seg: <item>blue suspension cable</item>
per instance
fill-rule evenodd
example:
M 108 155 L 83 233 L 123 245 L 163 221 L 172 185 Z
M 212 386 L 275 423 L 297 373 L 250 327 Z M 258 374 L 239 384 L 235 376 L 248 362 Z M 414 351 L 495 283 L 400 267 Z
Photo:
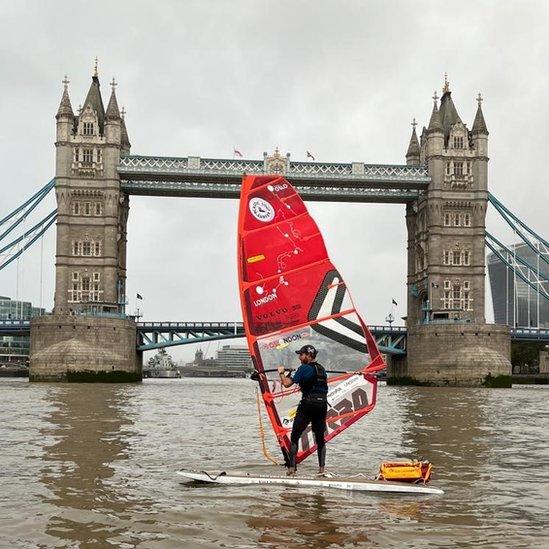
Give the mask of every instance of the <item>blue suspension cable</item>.
M 488 199 L 508 224 L 512 228 L 519 234 L 521 238 L 536 254 L 540 255 L 545 262 L 549 265 L 549 259 L 545 258 L 544 254 L 540 254 L 539 249 L 535 247 L 517 226 L 517 225 L 523 229 L 532 237 L 545 246 L 546 249 L 549 249 L 549 243 L 526 225 L 511 212 L 498 200 L 490 193 L 488 193 Z
M 35 195 L 22 206 L 10 214 L 0 222 L 0 225 L 9 220 L 19 212 L 23 211 L 24 213 L 9 226 L 0 236 L 0 242 L 19 225 L 20 225 L 27 216 L 29 214 L 37 207 L 53 187 L 52 182 L 51 182 Z M 25 209 L 29 204 L 30 204 L 30 208 Z
M 43 235 L 46 231 L 55 221 L 56 217 L 52 217 L 33 238 L 26 244 L 15 254 L 11 257 L 2 263 L 0 263 L 0 270 L 6 267 L 21 255 L 25 251 L 33 245 L 35 241 Z
M 56 216 L 57 209 L 53 211 L 40 221 L 38 223 L 15 240 L 10 243 L 2 248 L 0 248 L 0 254 L 4 253 L 7 250 L 11 248 L 29 236 L 34 233 L 35 230 L 45 223 L 49 221 L 52 217 Z
M 549 300 L 549 293 L 540 284 L 539 288 L 535 285 L 530 282 L 520 271 L 516 270 L 512 264 L 507 260 L 504 257 L 497 248 L 492 245 L 488 240 L 485 241 L 486 245 L 502 262 L 513 270 L 516 275 L 541 296 L 548 300 Z
M 537 273 L 537 267 L 534 267 L 527 262 L 524 258 L 516 254 L 516 249 L 515 253 L 502 243 L 487 231 L 485 230 L 486 242 L 492 241 L 503 250 L 509 254 L 514 255 L 515 261 L 519 262 L 541 278 L 542 278 L 549 283 L 549 278 L 545 276 L 545 274 L 541 272 Z
M 15 210 L 2 219 L 0 221 L 0 226 L 13 217 L 18 213 L 25 208 L 35 200 L 39 198 L 41 201 L 44 197 L 55 185 L 55 178 L 54 178 L 34 195 L 23 204 Z

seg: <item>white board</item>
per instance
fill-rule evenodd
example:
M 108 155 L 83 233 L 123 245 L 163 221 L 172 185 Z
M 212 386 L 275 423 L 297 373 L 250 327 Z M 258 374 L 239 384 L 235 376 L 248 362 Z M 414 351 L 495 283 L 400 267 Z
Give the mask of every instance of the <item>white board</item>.
M 209 473 L 204 471 L 181 470 L 176 473 L 187 479 L 207 483 L 233 485 L 278 485 L 302 487 L 309 487 L 330 488 L 354 491 L 414 494 L 418 495 L 433 494 L 441 495 L 445 493 L 440 489 L 421 484 L 414 484 L 385 481 L 370 480 L 360 476 L 342 477 L 334 475 L 329 477 L 277 476 L 267 476 L 240 472 L 222 473 Z

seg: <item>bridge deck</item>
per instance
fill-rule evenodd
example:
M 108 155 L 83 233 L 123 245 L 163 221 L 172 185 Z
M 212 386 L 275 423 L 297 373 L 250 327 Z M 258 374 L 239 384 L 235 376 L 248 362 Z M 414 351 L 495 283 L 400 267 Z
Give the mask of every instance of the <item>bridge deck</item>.
M 251 160 L 205 159 L 197 157 L 175 158 L 130 155 L 121 158 L 118 170 L 122 183 L 122 187 L 128 194 L 141 195 L 228 198 L 239 198 L 242 174 L 269 174 L 267 160 Z M 424 166 L 388 165 L 368 165 L 360 162 L 343 164 L 330 163 L 292 162 L 286 159 L 285 177 L 294 184 L 305 200 L 322 201 L 405 203 L 416 199 L 421 192 L 427 188 L 430 179 Z
M 240 338 L 245 336 L 242 322 L 137 322 L 138 348 L 142 350 L 151 350 L 160 347 L 195 343 L 202 341 Z M 377 342 L 385 349 L 405 353 L 407 328 L 403 326 L 373 325 L 369 327 Z M 549 343 L 549 329 L 527 328 L 511 328 L 511 340 L 545 343 Z M 30 320 L 14 320 L 0 320 L 0 336 L 30 336 Z

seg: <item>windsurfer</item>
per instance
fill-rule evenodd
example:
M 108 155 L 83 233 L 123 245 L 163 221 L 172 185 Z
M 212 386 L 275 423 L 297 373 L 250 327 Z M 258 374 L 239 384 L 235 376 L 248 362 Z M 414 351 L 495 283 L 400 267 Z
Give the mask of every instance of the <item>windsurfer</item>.
M 288 388 L 294 384 L 298 384 L 302 392 L 302 398 L 298 406 L 294 420 L 290 439 L 291 445 L 288 463 L 288 474 L 293 475 L 296 471 L 296 458 L 299 440 L 308 425 L 311 425 L 317 447 L 319 474 L 323 474 L 325 469 L 325 457 L 326 449 L 324 435 L 326 430 L 327 398 L 328 388 L 326 371 L 322 365 L 316 362 L 317 350 L 311 345 L 306 345 L 297 351 L 301 364 L 293 376 L 286 375 L 284 366 L 278 367 L 281 382 L 283 386 Z

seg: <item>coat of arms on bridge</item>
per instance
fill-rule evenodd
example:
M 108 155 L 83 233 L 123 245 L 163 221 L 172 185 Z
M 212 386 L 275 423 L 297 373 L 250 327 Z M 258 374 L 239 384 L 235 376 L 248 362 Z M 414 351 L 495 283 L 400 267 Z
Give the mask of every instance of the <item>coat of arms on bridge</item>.
M 289 171 L 290 155 L 288 152 L 284 158 L 280 153 L 278 147 L 275 150 L 274 154 L 269 156 L 265 151 L 264 154 L 264 169 L 265 173 L 278 174 L 283 175 Z

